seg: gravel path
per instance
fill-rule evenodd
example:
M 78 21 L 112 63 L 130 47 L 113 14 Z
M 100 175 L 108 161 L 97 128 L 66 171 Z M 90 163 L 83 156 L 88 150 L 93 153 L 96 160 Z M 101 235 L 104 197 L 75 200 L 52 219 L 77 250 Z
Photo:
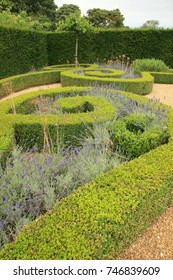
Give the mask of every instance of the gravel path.
M 138 237 L 126 251 L 121 255 L 119 259 L 123 260 L 127 259 L 132 260 L 173 260 L 173 205 L 164 211 L 146 230 L 142 235 Z M 159 101 L 163 103 L 168 105 L 173 106 L 173 85 L 154 84 L 153 91 L 148 95 L 145 96 L 151 99 L 154 98 L 159 99 Z M 28 92 L 40 90 L 50 88 L 56 88 L 61 87 L 61 84 L 53 84 L 31 88 L 15 93 L 0 100 L 0 102 L 9 98 L 21 95 Z
M 154 84 L 153 89 L 151 93 L 145 96 L 151 99 L 154 98 L 158 99 L 161 103 L 166 104 L 172 106 L 173 106 L 173 84 Z
M 163 213 L 152 223 L 151 224 L 142 235 L 138 237 L 126 251 L 121 255 L 119 259 L 130 260 L 173 260 L 173 205 L 170 207 Z
M 40 91 L 45 89 L 56 88 L 62 87 L 60 83 L 56 83 L 54 84 L 45 85 L 34 87 L 33 87 L 26 89 L 16 92 L 13 93 L 1 99 L 0 98 L 0 102 L 1 102 L 8 99 L 18 96 L 22 95 L 29 92 L 36 91 Z
M 119 259 L 123 260 L 173 260 L 173 205 L 167 209 L 148 227 L 144 233 L 137 238 L 125 252 L 121 255 Z M 145 96 L 151 99 L 158 99 L 161 103 L 173 106 L 173 85 L 167 84 L 166 85 L 162 84 L 154 84 L 152 92 Z

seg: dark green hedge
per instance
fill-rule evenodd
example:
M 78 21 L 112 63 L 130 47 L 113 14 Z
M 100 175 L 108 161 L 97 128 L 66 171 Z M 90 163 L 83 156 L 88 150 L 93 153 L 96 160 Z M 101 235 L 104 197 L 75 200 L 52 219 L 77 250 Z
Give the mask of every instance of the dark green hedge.
M 47 35 L 48 55 L 48 64 L 50 65 L 68 63 L 66 62 L 73 63 L 74 63 L 75 46 L 75 42 L 76 38 L 75 33 L 71 32 L 59 32 L 57 33 L 50 33 Z M 93 50 L 94 38 L 95 34 L 88 34 L 84 33 L 86 34 L 80 35 L 79 42 L 79 55 L 78 59 L 79 63 L 91 63 L 95 61 L 95 53 Z
M 9 76 L 29 72 L 32 68 L 39 69 L 46 65 L 47 65 L 47 45 L 46 34 L 41 33 L 37 32 L 22 30 L 18 30 L 11 28 L 5 28 L 0 26 L 0 78 L 8 77 Z
M 173 67 L 173 54 L 172 50 L 173 46 L 173 29 L 153 29 L 145 30 L 139 29 L 119 30 L 115 30 L 105 30 L 90 34 L 84 34 L 79 36 L 79 62 L 91 63 L 96 62 L 98 57 L 100 60 L 106 59 L 110 59 L 115 56 L 124 54 L 128 55 L 131 59 L 144 58 L 155 58 L 163 60 L 169 67 Z M 51 33 L 47 35 L 48 45 L 48 64 L 51 65 L 55 64 L 64 63 L 68 60 L 72 63 L 74 62 L 75 44 L 75 33 L 64 33 Z
M 66 63 L 74 63 L 75 45 L 75 34 L 72 32 L 44 33 L 36 32 L 25 30 L 18 30 L 11 28 L 0 27 L 0 78 L 23 73 L 29 72 L 32 68 L 39 69 L 46 65 L 50 65 Z M 163 60 L 169 67 L 173 67 L 173 54 L 172 50 L 173 42 L 173 29 L 143 30 L 139 29 L 121 30 L 115 30 L 104 30 L 93 33 L 87 33 L 79 35 L 79 63 L 92 63 L 97 61 L 97 59 L 111 59 L 118 55 L 127 54 L 131 59 L 144 58 L 155 58 Z

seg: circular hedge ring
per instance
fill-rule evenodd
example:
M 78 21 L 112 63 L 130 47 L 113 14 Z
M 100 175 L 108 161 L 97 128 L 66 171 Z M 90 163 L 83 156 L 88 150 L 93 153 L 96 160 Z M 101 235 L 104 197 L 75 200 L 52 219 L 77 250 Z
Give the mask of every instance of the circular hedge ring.
M 115 123 L 112 129 L 112 139 L 115 149 L 119 149 L 124 155 L 131 159 L 138 157 L 143 154 L 158 146 L 168 142 L 169 135 L 165 127 L 159 129 L 151 126 L 152 119 L 146 115 L 142 114 L 133 114 L 123 118 Z

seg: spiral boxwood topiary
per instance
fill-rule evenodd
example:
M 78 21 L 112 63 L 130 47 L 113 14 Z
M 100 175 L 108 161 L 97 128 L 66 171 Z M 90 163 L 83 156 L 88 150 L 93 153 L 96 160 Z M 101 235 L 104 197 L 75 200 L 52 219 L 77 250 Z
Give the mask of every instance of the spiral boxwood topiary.
M 52 89 L 29 93 L 22 96 L 18 96 L 13 100 L 14 104 L 13 104 L 7 100 L 0 104 L 0 151 L 6 152 L 16 143 L 23 146 L 28 149 L 29 149 L 36 145 L 39 149 L 43 148 L 44 137 L 43 128 L 46 125 L 49 129 L 50 136 L 53 142 L 56 144 L 57 128 L 62 138 L 62 143 L 75 144 L 79 135 L 86 129 L 84 123 L 91 126 L 94 121 L 99 122 L 103 122 L 115 116 L 116 108 L 106 100 L 102 98 L 89 96 L 84 98 L 84 103 L 80 96 L 74 98 L 77 98 L 79 103 L 83 108 L 81 108 L 81 112 L 73 112 L 76 111 L 75 106 L 70 105 L 70 98 L 75 95 L 83 95 L 87 88 L 79 87 L 68 87 L 66 88 L 62 88 Z M 34 106 L 31 101 L 40 96 L 54 98 L 59 96 L 70 97 L 68 101 L 68 98 L 60 99 L 64 102 L 63 106 L 65 111 L 71 111 L 70 114 L 57 115 L 53 114 L 40 114 L 34 115 Z M 15 106 L 16 114 L 13 113 L 13 106 Z
M 114 149 L 118 149 L 126 156 L 131 159 L 135 158 L 145 153 L 158 146 L 168 142 L 169 137 L 169 133 L 167 132 L 167 128 L 160 126 L 160 128 L 156 127 L 152 125 L 153 119 L 152 117 L 142 114 L 133 114 L 126 117 L 116 122 L 115 123 L 112 129 L 112 138 L 114 145 Z

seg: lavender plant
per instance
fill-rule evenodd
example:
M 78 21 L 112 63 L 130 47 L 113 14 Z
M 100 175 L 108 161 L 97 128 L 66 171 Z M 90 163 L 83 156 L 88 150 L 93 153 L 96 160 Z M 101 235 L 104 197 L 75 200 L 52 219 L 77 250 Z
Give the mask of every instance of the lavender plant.
M 54 206 L 59 200 L 68 195 L 74 190 L 85 183 L 89 182 L 102 172 L 105 172 L 121 163 L 118 156 L 112 152 L 110 143 L 109 125 L 99 124 L 94 124 L 94 130 L 88 129 L 88 136 L 81 139 L 81 146 L 74 148 L 71 147 L 58 149 L 55 154 L 40 153 L 31 151 L 23 153 L 21 149 L 14 150 L 11 158 L 7 162 L 6 170 L 0 169 L 0 214 L 1 218 L 0 229 L 0 239 L 1 247 L 6 243 L 12 241 L 23 226 L 43 214 Z
M 134 71 L 134 63 L 130 57 L 124 54 L 120 55 L 117 56 L 111 58 L 113 59 L 107 60 L 105 59 L 100 61 L 98 58 L 96 64 L 103 68 L 108 68 L 119 70 L 123 70 L 124 72 L 124 74 L 120 77 L 123 78 L 127 78 L 125 79 L 132 78 L 139 78 L 140 76 L 140 74 Z
M 120 92 L 109 85 L 110 86 L 95 86 L 82 94 L 85 95 L 90 95 L 104 98 L 113 104 L 117 109 L 116 113 L 113 119 L 105 123 L 95 122 L 92 127 L 86 127 L 86 133 L 81 138 L 77 147 L 70 146 L 66 148 L 59 142 L 56 152 L 51 150 L 48 154 L 45 149 L 41 154 L 36 149 L 25 153 L 19 148 L 13 151 L 12 157 L 8 159 L 5 170 L 0 166 L 0 191 L 1 195 L 0 200 L 0 248 L 6 243 L 12 241 L 24 225 L 29 223 L 48 210 L 53 208 L 55 204 L 63 198 L 67 196 L 77 188 L 92 180 L 101 173 L 118 166 L 122 161 L 126 160 L 117 150 L 112 140 L 112 128 L 117 119 L 134 114 L 144 114 L 149 120 L 146 124 L 145 130 L 150 130 L 154 127 L 161 128 L 166 130 L 166 121 L 169 110 L 164 107 L 158 106 L 158 100 L 138 103 L 122 95 Z

